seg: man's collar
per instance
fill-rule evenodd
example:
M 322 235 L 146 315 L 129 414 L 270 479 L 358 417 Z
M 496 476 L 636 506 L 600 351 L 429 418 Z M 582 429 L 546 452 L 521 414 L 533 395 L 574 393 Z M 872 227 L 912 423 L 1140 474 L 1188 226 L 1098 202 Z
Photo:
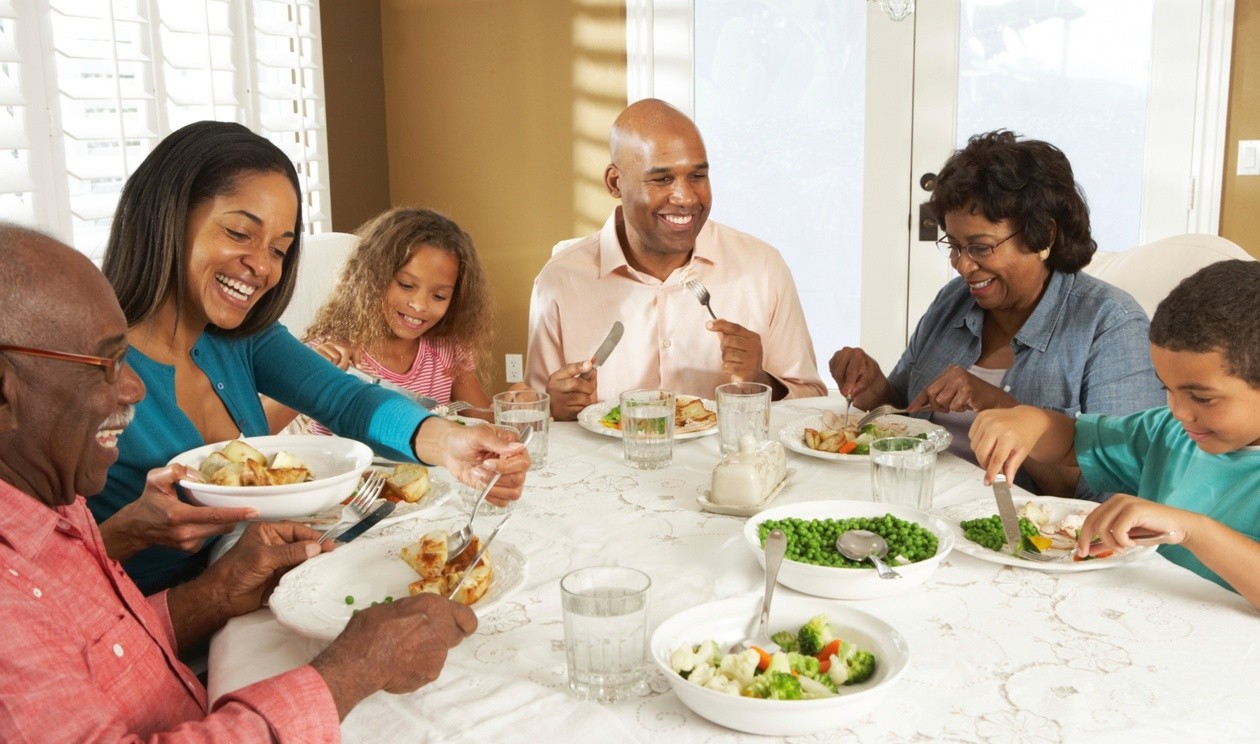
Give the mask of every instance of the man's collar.
M 39 500 L 4 481 L 0 481 L 0 540 L 7 543 L 18 553 L 29 558 L 39 553 L 49 537 L 63 520 L 62 515 Z M 83 501 L 77 498 L 75 504 L 65 508 L 81 507 Z
M 610 215 L 599 233 L 599 279 L 619 270 L 626 272 L 635 271 L 628 261 L 626 253 L 628 248 L 622 244 L 619 236 L 620 228 L 624 228 L 624 217 L 622 208 L 619 204 Z M 713 241 L 711 237 L 713 226 L 711 220 L 707 220 L 702 228 L 692 252 L 691 260 L 683 268 L 697 262 L 709 265 L 715 265 Z

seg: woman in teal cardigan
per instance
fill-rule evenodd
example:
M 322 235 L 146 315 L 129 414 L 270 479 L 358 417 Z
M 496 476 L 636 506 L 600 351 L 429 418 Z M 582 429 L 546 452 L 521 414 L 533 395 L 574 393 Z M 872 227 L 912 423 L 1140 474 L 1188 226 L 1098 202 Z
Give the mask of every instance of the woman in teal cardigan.
M 141 589 L 149 594 L 193 577 L 205 567 L 209 538 L 230 531 L 237 521 L 253 516 L 250 510 L 196 507 L 177 500 L 172 483 L 184 472 L 176 467 L 159 470 L 175 455 L 210 442 L 270 433 L 259 397 L 260 392 L 324 423 L 338 434 L 366 442 L 378 453 L 395 459 L 428 461 L 447 468 L 461 481 L 477 486 L 491 469 L 504 472 L 490 499 L 501 503 L 519 497 L 529 460 L 517 443 L 498 438 L 495 427 L 463 427 L 433 416 L 405 397 L 347 375 L 300 342 L 277 322 L 292 294 L 301 244 L 300 190 L 294 166 L 276 145 L 235 123 L 201 122 L 185 126 L 160 142 L 123 187 L 102 266 L 128 318 L 128 362 L 143 380 L 148 392 L 118 443 L 119 458 L 110 470 L 105 491 L 89 501 L 111 557 L 120 560 Z

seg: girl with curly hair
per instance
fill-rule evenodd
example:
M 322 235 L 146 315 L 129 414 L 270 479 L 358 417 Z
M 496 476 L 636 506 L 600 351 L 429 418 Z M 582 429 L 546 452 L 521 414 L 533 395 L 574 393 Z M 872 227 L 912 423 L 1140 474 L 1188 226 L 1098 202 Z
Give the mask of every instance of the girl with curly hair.
M 492 325 L 485 274 L 470 236 L 452 220 L 432 210 L 399 206 L 376 217 L 357 230 L 360 241 L 348 259 L 331 299 L 318 311 L 303 340 L 339 367 L 356 370 L 385 386 L 404 389 L 414 395 L 432 398 L 441 404 L 460 399 L 483 409 L 492 404 L 477 376 L 477 367 L 487 354 Z M 269 400 L 266 405 L 273 432 L 284 428 L 297 413 Z M 305 429 L 328 434 L 323 426 L 313 422 Z

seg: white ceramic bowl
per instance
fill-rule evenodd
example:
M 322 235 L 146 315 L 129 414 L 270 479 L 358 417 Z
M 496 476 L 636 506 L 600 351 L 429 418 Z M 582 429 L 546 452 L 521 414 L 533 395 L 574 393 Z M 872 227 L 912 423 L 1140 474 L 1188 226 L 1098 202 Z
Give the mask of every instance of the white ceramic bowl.
M 330 436 L 308 435 L 278 435 L 247 438 L 243 440 L 270 458 L 280 450 L 294 455 L 310 469 L 314 480 L 302 483 L 272 486 L 233 487 L 183 480 L 179 483 L 195 502 L 206 506 L 235 508 L 250 507 L 258 509 L 260 519 L 293 519 L 321 511 L 346 499 L 357 487 L 362 473 L 372 462 L 373 453 L 367 445 L 354 440 Z M 170 461 L 197 469 L 210 454 L 221 450 L 228 442 L 219 442 L 187 451 Z
M 892 565 L 902 579 L 879 579 L 875 568 L 849 568 L 822 566 L 785 560 L 778 575 L 778 583 L 808 594 L 835 599 L 869 599 L 892 595 L 920 586 L 935 572 L 941 560 L 953 547 L 955 538 L 949 526 L 939 518 L 910 507 L 862 501 L 833 500 L 787 504 L 762 511 L 747 520 L 744 530 L 746 542 L 764 568 L 765 558 L 758 535 L 758 525 L 766 521 L 788 518 L 811 519 L 873 517 L 891 514 L 895 517 L 923 525 L 937 536 L 938 544 L 935 555 L 923 561 L 902 566 Z
M 816 615 L 826 614 L 841 637 L 876 655 L 876 669 L 872 678 L 861 684 L 842 687 L 839 696 L 824 699 L 790 701 L 749 698 L 717 692 L 688 682 L 669 667 L 669 656 L 676 648 L 714 639 L 723 650 L 743 638 L 754 615 L 760 610 L 761 595 L 722 600 L 684 610 L 660 624 L 651 637 L 651 651 L 654 662 L 669 681 L 675 694 L 693 712 L 719 725 L 750 733 L 775 736 L 803 735 L 839 727 L 870 713 L 890 690 L 909 664 L 910 652 L 903 636 L 883 620 L 839 602 L 784 595 L 775 598 L 770 619 L 770 631 L 795 630 Z

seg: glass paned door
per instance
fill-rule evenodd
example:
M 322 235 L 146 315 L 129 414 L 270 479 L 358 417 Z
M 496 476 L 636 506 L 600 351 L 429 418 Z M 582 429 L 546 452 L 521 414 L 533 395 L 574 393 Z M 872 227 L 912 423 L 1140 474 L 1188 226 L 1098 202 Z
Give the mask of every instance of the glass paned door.
M 864 155 L 866 52 L 866 7 L 863 1 L 785 3 L 778 0 L 698 0 L 695 4 L 694 117 L 707 143 L 714 197 L 711 218 L 763 239 L 780 250 L 792 268 L 812 334 L 823 380 L 830 380 L 825 367 L 833 350 L 856 343 L 860 331 L 862 202 Z M 739 323 L 738 303 L 732 303 L 725 316 Z

